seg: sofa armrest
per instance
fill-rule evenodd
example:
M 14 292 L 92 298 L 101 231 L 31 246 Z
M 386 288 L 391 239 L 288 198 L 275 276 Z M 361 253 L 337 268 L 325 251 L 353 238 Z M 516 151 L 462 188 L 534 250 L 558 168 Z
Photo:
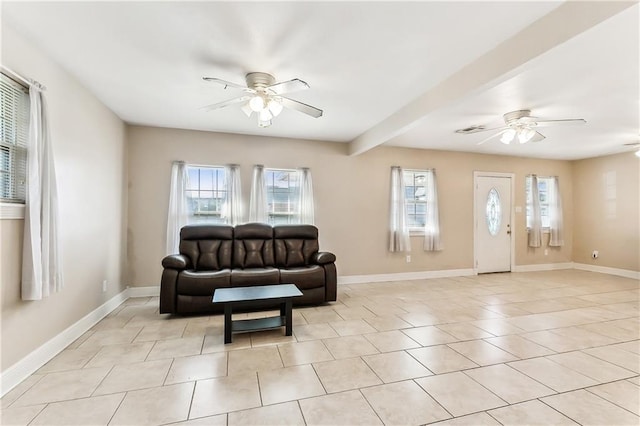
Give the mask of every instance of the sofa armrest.
M 312 258 L 313 263 L 315 264 L 322 265 L 326 264 L 333 263 L 336 261 L 336 257 L 333 253 L 327 252 L 319 252 L 315 254 L 314 254 Z
M 170 255 L 163 258 L 162 263 L 162 267 L 169 269 L 182 270 L 186 269 L 191 266 L 190 261 L 186 256 L 179 254 L 173 254 L 175 255 Z

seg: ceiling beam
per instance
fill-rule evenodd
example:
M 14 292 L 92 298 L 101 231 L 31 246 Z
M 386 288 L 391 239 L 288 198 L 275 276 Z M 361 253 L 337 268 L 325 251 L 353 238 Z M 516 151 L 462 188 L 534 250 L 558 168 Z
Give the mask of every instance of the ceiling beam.
M 531 60 L 632 6 L 639 2 L 635 1 L 567 1 L 551 12 L 533 23 L 514 36 L 449 77 L 381 122 L 369 129 L 349 143 L 349 155 L 358 155 L 378 146 L 408 131 L 418 124 L 423 117 L 439 108 L 473 93 L 490 88 L 515 75 L 519 68 Z

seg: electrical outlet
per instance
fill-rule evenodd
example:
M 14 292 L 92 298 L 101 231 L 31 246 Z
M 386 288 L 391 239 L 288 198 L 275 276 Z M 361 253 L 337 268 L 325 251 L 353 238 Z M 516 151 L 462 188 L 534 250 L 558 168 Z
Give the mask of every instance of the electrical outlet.
M 548 249 L 545 249 L 544 251 L 544 255 L 547 256 L 548 254 Z
M 411 262 L 411 255 L 407 255 L 406 258 L 406 262 L 409 263 Z
M 106 292 L 107 290 L 107 280 L 103 280 L 102 287 L 102 292 Z
M 592 257 L 593 259 L 597 259 L 599 255 L 599 252 L 596 250 L 595 249 L 592 253 Z

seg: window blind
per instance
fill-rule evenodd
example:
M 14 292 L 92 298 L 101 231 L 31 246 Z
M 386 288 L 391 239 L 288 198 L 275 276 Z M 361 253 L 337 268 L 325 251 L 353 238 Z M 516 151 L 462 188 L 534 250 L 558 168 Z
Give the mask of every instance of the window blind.
M 0 72 L 0 113 L 1 117 L 0 126 L 0 200 L 4 202 L 17 202 L 22 204 L 25 200 L 27 147 L 29 116 L 29 100 L 27 88 L 4 74 Z

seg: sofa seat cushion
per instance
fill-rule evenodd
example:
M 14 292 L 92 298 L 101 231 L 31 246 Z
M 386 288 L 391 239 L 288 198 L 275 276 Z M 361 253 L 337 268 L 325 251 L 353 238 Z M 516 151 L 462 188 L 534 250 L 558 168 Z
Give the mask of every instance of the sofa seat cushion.
M 213 292 L 217 288 L 231 287 L 231 269 L 224 269 L 219 271 L 199 271 L 187 270 L 179 273 L 177 281 L 177 294 L 197 296 L 213 296 Z
M 322 267 L 315 265 L 311 265 L 306 267 L 288 268 L 282 268 L 280 271 L 280 282 L 286 284 L 291 283 L 296 285 L 301 290 L 322 287 L 325 285 L 324 269 Z
M 236 287 L 260 285 L 265 285 L 280 284 L 280 272 L 278 269 L 271 267 L 266 268 L 256 268 L 234 269 L 231 270 L 231 286 Z

